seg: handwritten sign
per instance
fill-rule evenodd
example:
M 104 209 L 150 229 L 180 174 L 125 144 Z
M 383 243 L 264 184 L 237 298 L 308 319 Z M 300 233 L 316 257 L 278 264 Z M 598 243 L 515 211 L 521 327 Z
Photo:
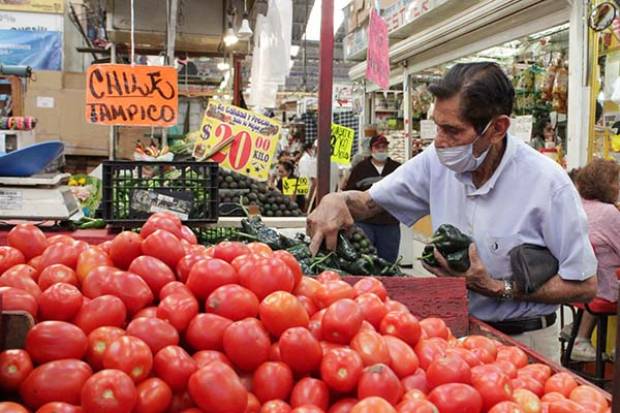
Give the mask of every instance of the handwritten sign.
M 436 126 L 433 120 L 421 120 L 420 123 L 420 138 L 430 140 L 435 139 L 436 135 Z
M 63 13 L 64 9 L 64 0 L 20 0 L 18 1 L 0 1 L 0 10 L 7 10 L 25 12 L 56 13 Z
M 226 104 L 216 101 L 211 101 L 208 105 L 201 126 L 201 136 L 196 139 L 193 154 L 196 159 L 202 160 L 220 143 L 233 139 L 231 143 L 214 154 L 210 159 L 219 163 L 222 168 L 234 171 L 261 181 L 267 181 L 281 130 L 280 123 L 275 120 L 235 106 Z
M 284 178 L 282 182 L 283 194 L 286 195 L 306 195 L 309 193 L 310 185 L 309 181 L 307 177 L 302 177 L 298 178 Z
M 533 119 L 532 115 L 526 115 L 524 116 L 518 116 L 512 119 L 511 120 L 511 124 L 508 133 L 522 140 L 527 143 L 531 142 L 531 138 L 533 126 Z
M 105 125 L 143 126 L 173 126 L 177 124 L 178 104 L 178 78 L 176 70 L 172 67 L 104 64 L 90 66 L 87 72 L 86 99 L 86 118 L 89 123 Z
M 367 59 L 366 78 L 372 81 L 383 89 L 389 89 L 389 84 L 390 69 L 389 56 L 388 30 L 386 24 L 375 8 L 372 8 L 368 30 L 368 40 Z
M 353 129 L 344 127 L 336 124 L 332 124 L 331 129 L 330 145 L 331 147 L 331 161 L 343 165 L 349 165 L 351 160 L 351 155 L 355 133 Z

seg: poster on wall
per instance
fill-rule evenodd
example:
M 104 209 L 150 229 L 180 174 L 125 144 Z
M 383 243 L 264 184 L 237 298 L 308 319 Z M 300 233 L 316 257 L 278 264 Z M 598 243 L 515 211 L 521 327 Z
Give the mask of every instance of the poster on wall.
M 64 13 L 64 0 L 0 0 L 0 10 L 46 13 Z
M 388 31 L 386 24 L 377 11 L 373 8 L 371 12 L 370 21 L 368 29 L 368 40 L 367 59 L 366 78 L 372 81 L 383 89 L 389 89 L 389 83 L 390 71 L 389 54 Z
M 44 70 L 57 71 L 62 69 L 62 33 L 55 31 L 8 30 L 0 30 L 0 63 L 7 65 L 25 65 L 30 66 L 35 70 Z

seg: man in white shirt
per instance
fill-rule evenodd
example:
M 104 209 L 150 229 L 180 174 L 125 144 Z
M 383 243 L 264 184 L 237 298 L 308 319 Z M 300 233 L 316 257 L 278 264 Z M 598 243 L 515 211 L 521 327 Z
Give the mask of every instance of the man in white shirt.
M 314 252 L 324 239 L 328 248 L 334 248 L 338 230 L 385 210 L 407 225 L 411 225 L 425 215 L 431 214 L 434 230 L 443 223 L 454 225 L 474 239 L 469 252 L 471 264 L 467 272 L 458 274 L 449 269 L 443 257 L 435 250 L 441 268 L 426 267 L 437 276 L 461 276 L 465 278 L 469 293 L 469 310 L 472 315 L 515 337 L 552 360 L 559 360 L 558 330 L 554 314 L 559 303 L 588 302 L 596 294 L 596 261 L 588 238 L 587 221 L 578 195 L 567 174 L 555 163 L 507 133 L 514 99 L 514 90 L 510 81 L 497 64 L 486 62 L 454 65 L 441 81 L 429 87 L 436 99 L 433 116 L 438 129 L 434 144 L 367 191 L 348 191 L 326 196 L 317 209 L 308 219 L 308 229 L 313 237 L 311 248 Z M 513 281 L 509 253 L 514 247 L 523 244 L 546 246 L 559 262 L 559 272 L 533 293 L 527 294 L 517 290 Z
M 299 177 L 307 177 L 310 183 L 310 190 L 307 196 L 307 200 L 311 200 L 316 187 L 317 177 L 317 160 L 316 156 L 317 144 L 316 140 L 312 143 L 308 143 L 304 146 L 302 155 L 298 164 L 298 173 Z

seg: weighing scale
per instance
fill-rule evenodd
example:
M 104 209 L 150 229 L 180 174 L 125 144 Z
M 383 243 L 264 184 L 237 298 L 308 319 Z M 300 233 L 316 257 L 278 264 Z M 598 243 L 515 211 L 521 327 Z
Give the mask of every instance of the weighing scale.
M 81 214 L 79 203 L 72 193 L 70 187 L 66 185 L 70 175 L 66 173 L 37 174 L 29 177 L 14 177 L 0 176 L 0 219 L 14 219 L 40 221 L 58 221 L 79 218 Z

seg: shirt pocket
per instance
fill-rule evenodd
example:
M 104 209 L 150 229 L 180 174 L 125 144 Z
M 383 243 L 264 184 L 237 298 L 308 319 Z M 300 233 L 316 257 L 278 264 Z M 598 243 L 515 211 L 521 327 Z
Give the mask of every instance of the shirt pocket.
M 497 236 L 492 234 L 488 234 L 485 239 L 485 249 L 488 254 L 485 254 L 488 258 L 485 263 L 489 272 L 493 278 L 500 279 L 509 279 L 512 275 L 512 271 L 510 263 L 510 252 L 513 248 L 522 244 L 523 242 L 520 235 L 516 234 Z

